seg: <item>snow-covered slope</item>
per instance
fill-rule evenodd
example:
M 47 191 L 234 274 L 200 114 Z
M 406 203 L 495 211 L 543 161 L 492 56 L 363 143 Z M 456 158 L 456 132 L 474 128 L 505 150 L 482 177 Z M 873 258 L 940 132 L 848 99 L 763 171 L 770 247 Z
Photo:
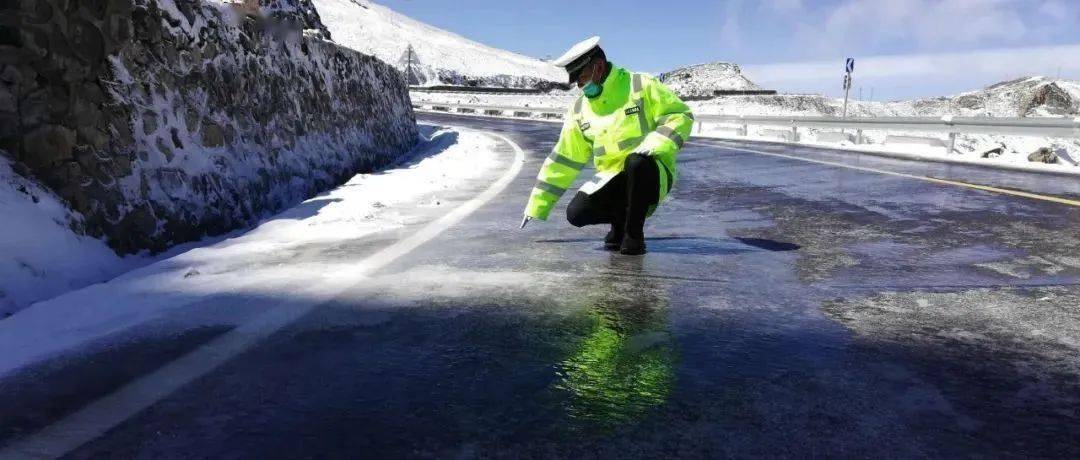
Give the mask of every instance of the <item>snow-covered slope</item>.
M 410 44 L 414 50 L 413 63 L 414 72 L 423 85 L 451 84 L 514 87 L 548 87 L 554 83 L 565 83 L 566 77 L 562 70 L 543 61 L 481 44 L 458 35 L 417 21 L 385 7 L 366 0 L 313 0 L 322 20 L 337 43 L 374 56 L 404 71 L 407 59 L 403 59 Z
M 737 64 L 722 62 L 715 62 L 679 68 L 669 72 L 661 74 L 659 78 L 664 83 L 674 92 L 684 98 L 695 98 L 712 97 L 715 90 L 756 90 L 761 88 L 741 74 L 741 69 Z
M 0 152 L 0 215 L 4 215 L 5 223 L 0 230 L 0 319 L 33 302 L 51 297 L 59 293 L 109 279 L 132 265 L 132 261 L 119 258 L 103 241 L 77 233 L 72 227 L 81 227 L 82 216 L 72 211 L 55 195 L 37 183 L 15 173 L 5 153 Z

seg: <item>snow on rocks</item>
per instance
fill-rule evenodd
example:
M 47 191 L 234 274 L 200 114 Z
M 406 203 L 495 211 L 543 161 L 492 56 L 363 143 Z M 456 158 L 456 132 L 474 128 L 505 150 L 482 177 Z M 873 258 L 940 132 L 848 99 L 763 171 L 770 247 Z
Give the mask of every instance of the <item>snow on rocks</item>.
M 484 189 L 495 168 L 506 164 L 507 156 L 500 156 L 495 139 L 479 133 L 422 127 L 427 137 L 396 166 L 375 173 L 355 175 L 340 187 L 310 199 L 269 218 L 250 231 L 182 253 L 129 272 L 106 283 L 97 284 L 31 305 L 0 323 L 0 377 L 23 366 L 138 325 L 162 319 L 182 308 L 184 313 L 175 317 L 217 323 L 239 320 L 246 306 L 241 302 L 229 302 L 209 308 L 215 298 L 287 299 L 298 285 L 308 285 L 320 276 L 356 264 L 357 251 L 382 243 L 371 239 L 377 235 L 392 235 L 407 226 L 442 214 L 444 208 L 473 197 L 467 191 Z M 30 254 L 39 271 L 51 272 L 65 264 L 106 267 L 115 271 L 117 262 L 101 242 L 65 233 L 66 226 L 51 220 L 65 218 L 65 212 L 46 192 L 39 195 L 44 204 L 32 205 L 9 186 L 0 189 L 3 210 L 15 210 L 30 221 L 17 232 L 3 231 L 5 256 L 10 241 L 25 239 L 29 231 L 44 244 L 65 244 L 78 250 L 61 259 L 50 257 L 61 249 Z M 4 265 L 4 288 L 10 287 L 8 266 Z M 58 279 L 51 288 L 61 289 L 64 279 Z M 18 200 L 13 206 L 6 203 L 13 195 Z M 16 273 L 21 281 L 33 276 Z
M 684 99 L 711 98 L 716 90 L 757 90 L 761 88 L 743 75 L 740 68 L 737 64 L 722 62 L 714 62 L 680 68 L 661 74 L 659 78 L 667 87 Z
M 340 183 L 358 171 L 389 164 L 410 148 L 417 132 L 404 81 L 396 70 L 374 58 L 330 42 L 310 0 L 255 0 L 200 2 L 172 0 L 115 0 L 84 8 L 83 2 L 43 0 L 21 3 L 29 39 L 16 44 L 22 60 L 0 65 L 0 101 L 18 96 L 20 113 L 12 115 L 14 104 L 0 104 L 0 136 L 19 148 L 10 152 L 16 161 L 83 216 L 87 233 L 104 236 L 112 248 L 123 254 L 163 250 L 173 245 L 251 225 L 261 217 Z

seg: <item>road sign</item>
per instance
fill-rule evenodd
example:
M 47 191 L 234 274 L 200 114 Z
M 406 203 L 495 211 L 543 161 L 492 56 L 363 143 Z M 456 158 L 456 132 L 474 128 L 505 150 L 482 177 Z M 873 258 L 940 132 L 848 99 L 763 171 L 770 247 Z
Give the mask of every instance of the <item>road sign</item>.
M 842 116 L 847 117 L 847 109 L 849 93 L 852 83 L 852 74 L 855 64 L 854 58 L 848 57 L 845 62 L 845 73 L 843 81 L 843 88 L 845 92 L 844 97 L 844 102 Z

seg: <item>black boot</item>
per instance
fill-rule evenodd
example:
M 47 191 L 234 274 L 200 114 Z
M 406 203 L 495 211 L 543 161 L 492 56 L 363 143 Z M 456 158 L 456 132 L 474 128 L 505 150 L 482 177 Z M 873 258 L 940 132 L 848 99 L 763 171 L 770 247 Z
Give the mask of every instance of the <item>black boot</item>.
M 623 237 L 619 252 L 624 255 L 641 255 L 646 253 L 646 245 L 643 236 L 639 237 L 632 236 L 632 235 L 628 233 Z
M 612 224 L 611 229 L 604 238 L 604 249 L 612 251 L 619 251 L 624 238 L 623 233 L 623 229 L 621 225 Z

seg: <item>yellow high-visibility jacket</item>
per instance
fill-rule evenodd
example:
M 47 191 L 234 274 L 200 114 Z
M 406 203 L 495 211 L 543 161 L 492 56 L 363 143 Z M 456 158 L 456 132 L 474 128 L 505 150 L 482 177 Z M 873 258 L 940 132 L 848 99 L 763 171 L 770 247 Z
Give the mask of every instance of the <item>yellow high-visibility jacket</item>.
M 626 157 L 636 150 L 648 150 L 658 161 L 660 180 L 660 200 L 664 199 L 677 179 L 676 154 L 690 135 L 694 119 L 689 107 L 665 86 L 650 75 L 630 72 L 618 66 L 612 66 L 600 96 L 594 99 L 580 96 L 566 115 L 559 139 L 551 154 L 542 165 L 525 211 L 528 217 L 546 220 L 555 204 L 571 185 L 592 156 L 596 170 L 596 180 L 586 186 L 598 187 L 623 170 Z

